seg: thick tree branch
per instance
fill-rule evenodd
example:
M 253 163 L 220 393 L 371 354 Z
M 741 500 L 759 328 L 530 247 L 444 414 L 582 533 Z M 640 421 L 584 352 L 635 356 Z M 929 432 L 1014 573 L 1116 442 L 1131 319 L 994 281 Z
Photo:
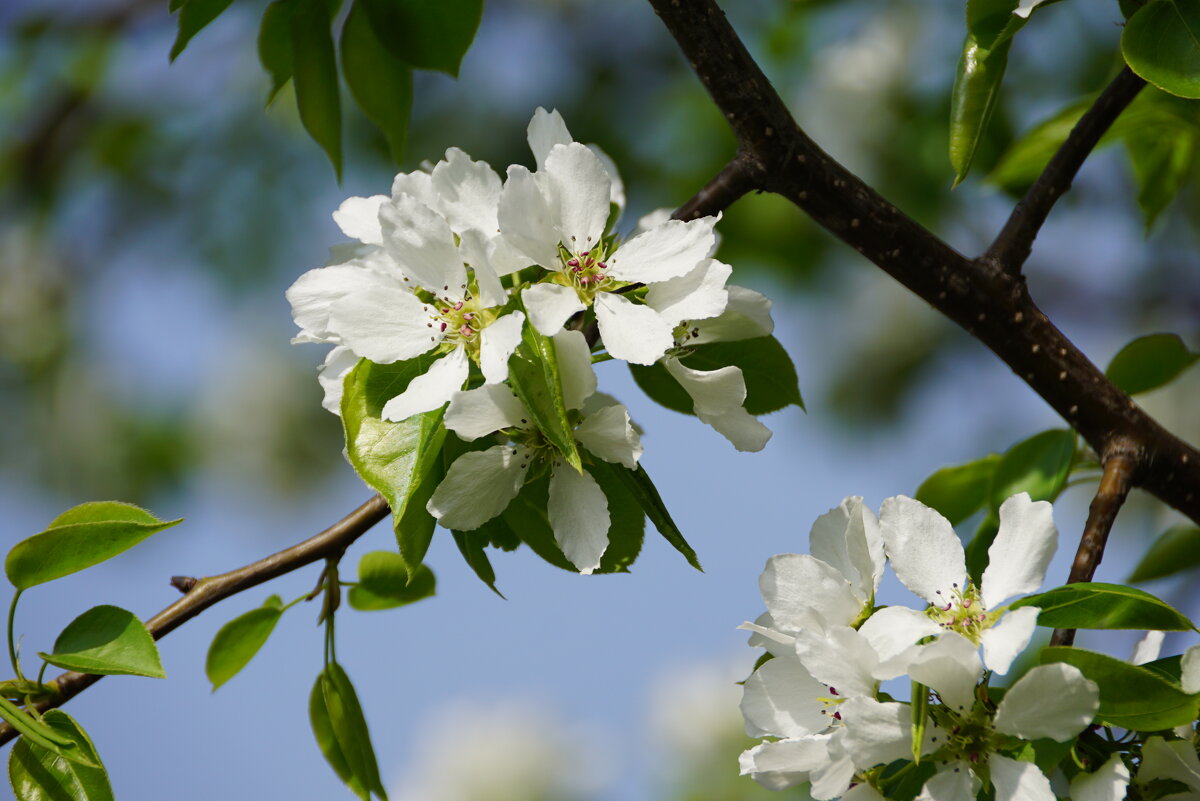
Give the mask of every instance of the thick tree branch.
M 159 639 L 221 600 L 317 561 L 340 556 L 348 546 L 388 514 L 389 508 L 382 496 L 376 495 L 327 529 L 291 547 L 243 567 L 215 576 L 195 580 L 185 595 L 147 621 L 146 626 L 155 639 Z M 98 675 L 65 672 L 54 681 L 58 691 L 51 700 L 37 704 L 41 711 L 63 704 L 102 678 Z M 16 737 L 16 732 L 7 724 L 0 724 L 0 745 Z
M 1033 241 L 1056 201 L 1069 189 L 1076 174 L 1104 134 L 1145 85 L 1145 81 L 1125 67 L 1101 94 L 1074 127 L 1063 144 L 1034 183 L 1015 207 L 1005 225 L 984 256 L 1008 272 L 1018 272 L 1030 254 Z
M 1134 482 L 1140 458 L 1136 444 L 1116 439 L 1102 458 L 1103 472 L 1098 489 L 1090 506 L 1088 516 L 1067 583 L 1087 582 L 1091 581 L 1100 562 L 1114 521 Z M 1073 645 L 1075 633 L 1074 629 L 1056 629 L 1050 645 Z
M 893 206 L 817 146 L 796 123 L 713 0 L 649 0 L 738 136 L 738 159 L 755 165 L 747 174 L 759 182 L 756 188 L 784 195 L 819 223 L 986 345 L 1078 431 L 1099 454 L 1107 453 L 1113 441 L 1133 443 L 1138 458 L 1137 484 L 1200 523 L 1200 453 L 1160 426 L 1112 383 L 1047 318 L 1030 298 L 1023 278 L 986 258 L 968 259 Z

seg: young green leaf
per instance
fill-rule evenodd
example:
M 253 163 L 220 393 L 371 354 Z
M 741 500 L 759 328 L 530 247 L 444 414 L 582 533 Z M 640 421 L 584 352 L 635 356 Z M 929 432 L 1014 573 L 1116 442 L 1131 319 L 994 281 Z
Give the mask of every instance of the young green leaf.
M 292 74 L 301 122 L 310 135 L 325 151 L 333 166 L 339 183 L 342 176 L 341 119 L 337 65 L 331 31 L 331 7 L 328 0 L 294 0 L 290 22 L 292 47 Z
M 71 574 L 95 565 L 128 550 L 153 534 L 178 524 L 182 520 L 162 521 L 143 509 L 119 502 L 93 502 L 77 506 L 58 516 L 45 531 L 20 542 L 9 551 L 5 564 L 6 575 L 14 586 L 21 590 Z
M 436 588 L 436 580 L 432 571 L 426 565 L 419 565 L 411 574 L 403 557 L 392 551 L 374 551 L 363 555 L 358 566 L 358 584 L 350 589 L 347 599 L 353 608 L 364 611 L 390 609 L 409 604 L 434 595 Z
M 380 366 L 363 359 L 346 377 L 341 410 L 349 461 L 363 480 L 385 497 L 390 505 L 401 554 L 411 568 L 421 564 L 431 539 L 435 523 L 424 507 L 442 476 L 442 448 L 446 438 L 441 409 L 416 415 L 400 422 L 383 421 L 380 414 L 387 401 L 404 391 L 413 378 L 425 372 L 432 359 L 421 357 L 413 360 Z
M 676 525 L 651 479 L 640 464 L 636 470 L 630 470 L 622 466 L 599 461 L 593 468 L 594 472 L 623 485 L 665 539 L 684 556 L 690 565 L 703 572 L 697 556 Z
M 694 415 L 694 402 L 675 378 L 673 378 L 660 361 L 648 366 L 628 363 L 629 370 L 636 384 L 651 400 L 668 409 L 690 415 Z
M 92 608 L 78 617 L 64 629 L 55 641 L 53 654 L 38 653 L 46 662 L 68 670 L 99 675 L 137 675 L 158 678 L 166 678 L 153 637 L 138 618 L 128 611 L 112 605 L 101 605 Z
M 362 0 L 369 20 L 378 38 L 397 58 L 417 68 L 438 70 L 457 76 L 460 64 L 473 39 L 482 16 L 483 0 L 439 0 L 433 3 L 426 0 Z
M 509 379 L 514 392 L 528 410 L 533 421 L 547 439 L 570 465 L 582 474 L 582 463 L 566 407 L 554 340 L 542 335 L 531 324 L 522 327 L 522 342 L 509 360 Z
M 1070 472 L 1075 453 L 1075 434 L 1070 430 L 1053 429 L 1039 433 L 1014 445 L 1004 454 L 996 468 L 990 495 L 990 502 L 993 509 L 997 509 L 1009 496 L 1026 491 L 1033 500 L 1054 500 L 1062 489 Z
M 258 652 L 266 642 L 282 615 L 282 602 L 278 595 L 271 595 L 260 608 L 250 610 L 225 624 L 216 634 L 208 650 L 205 669 L 214 692 L 241 671 Z
M 314 736 L 322 753 L 337 776 L 363 801 L 369 801 L 370 792 L 360 777 L 352 770 L 349 760 L 339 744 L 326 700 L 326 687 L 330 682 L 323 670 L 318 676 L 309 698 L 309 716 Z
M 1132 582 L 1144 582 L 1192 569 L 1200 565 L 1200 528 L 1190 525 L 1182 525 L 1169 528 L 1152 544 L 1127 581 Z
M 506 597 L 496 588 L 496 576 L 484 549 L 488 541 L 486 534 L 482 529 L 468 532 L 456 531 L 451 532 L 460 553 L 476 575 L 481 580 L 495 593 L 502 598 Z
M 1157 218 L 1177 195 L 1191 174 L 1195 163 L 1197 137 L 1200 132 L 1194 127 L 1145 130 L 1130 133 L 1124 139 L 1139 189 L 1137 199 L 1143 213 L 1144 229 L 1148 233 Z
M 957 525 L 983 507 L 989 501 L 989 489 L 1001 457 L 997 454 L 990 454 L 980 459 L 964 464 L 940 469 L 928 477 L 917 490 L 915 498 L 936 510 L 949 520 L 952 525 Z
M 352 6 L 342 31 L 340 53 L 343 73 L 351 93 L 359 106 L 386 137 L 393 162 L 399 164 L 402 160 L 413 96 L 412 69 L 383 46 L 372 29 L 360 0 Z
M 1106 369 L 1106 376 L 1129 395 L 1145 392 L 1167 384 L 1200 358 L 1200 354 L 1191 352 L 1178 335 L 1170 333 L 1159 333 L 1139 337 L 1126 344 L 1113 358 Z
M 178 28 L 177 37 L 170 51 L 170 60 L 174 61 L 183 51 L 192 38 L 201 30 L 214 20 L 232 4 L 232 0 L 185 0 L 179 5 Z
M 1019 0 L 967 0 L 965 11 L 967 31 L 984 48 L 991 49 L 1008 40 L 1026 23 L 1027 17 L 1018 16 L 1013 13 L 1019 6 Z
M 964 43 L 957 70 L 951 97 L 951 116 L 949 144 L 949 158 L 955 173 L 955 187 L 966 177 L 981 140 L 996 106 L 1006 68 L 1011 39 L 1005 39 L 989 49 L 982 45 L 969 33 Z
M 1012 608 L 1030 606 L 1039 607 L 1038 625 L 1054 628 L 1087 629 L 1120 629 L 1186 631 L 1195 628 L 1189 619 L 1165 602 L 1144 591 L 1122 585 L 1083 582 L 1061 586 L 1043 593 L 1026 597 L 1011 604 Z
M 1154 0 L 1132 15 L 1125 26 L 1121 39 L 1121 49 L 1127 63 L 1134 72 L 1148 82 L 1169 93 L 1188 98 L 1200 98 L 1200 0 Z
M 69 760 L 53 749 L 48 749 L 23 737 L 13 746 L 9 759 L 9 776 L 17 801 L 113 801 L 114 797 L 107 774 L 91 740 L 80 726 L 62 709 L 51 709 L 42 716 L 46 725 L 73 744 L 71 751 L 77 752 L 85 761 Z
M 380 779 L 377 762 L 364 716 L 354 688 L 344 670 L 334 661 L 325 666 L 323 674 L 324 681 L 321 687 L 329 723 L 338 746 L 352 774 L 359 779 L 361 786 L 385 801 L 387 796 Z
M 805 408 L 798 384 L 798 378 L 793 362 L 780 342 L 773 335 L 734 342 L 716 342 L 696 346 L 691 354 L 682 359 L 683 364 L 694 369 L 708 371 L 731 365 L 741 368 L 747 391 L 744 407 L 751 414 L 758 415 L 773 412 L 794 405 Z
M 72 753 L 78 750 L 73 740 L 42 721 L 37 720 L 6 698 L 0 697 L 0 718 L 5 721 L 27 741 L 41 747 L 72 759 L 78 759 L 79 755 Z
M 268 106 L 284 85 L 293 77 L 293 62 L 291 22 L 295 0 L 275 0 L 265 10 L 260 26 L 257 44 L 259 58 L 262 65 L 271 78 L 271 85 L 267 99 Z
M 1099 685 L 1100 705 L 1097 720 L 1105 724 L 1138 731 L 1155 731 L 1172 728 L 1196 720 L 1200 697 L 1189 695 L 1158 673 L 1103 654 L 1072 647 L 1051 647 L 1043 650 L 1039 659 L 1042 664 L 1064 662 L 1075 666 L 1088 678 Z

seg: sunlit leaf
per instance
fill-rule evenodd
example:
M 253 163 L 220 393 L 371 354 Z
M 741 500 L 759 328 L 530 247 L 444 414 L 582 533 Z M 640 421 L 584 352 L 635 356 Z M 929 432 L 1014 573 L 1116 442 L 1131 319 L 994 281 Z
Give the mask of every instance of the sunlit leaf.
M 949 520 L 952 525 L 956 525 L 972 515 L 988 502 L 991 483 L 1001 458 L 998 454 L 990 454 L 980 459 L 964 464 L 940 469 L 928 477 L 917 490 L 915 498 L 936 510 Z
M 1113 358 L 1106 369 L 1106 374 L 1110 380 L 1125 392 L 1132 395 L 1148 391 L 1167 384 L 1183 371 L 1200 359 L 1200 354 L 1191 352 L 1178 335 L 1170 333 L 1160 333 L 1140 337 L 1125 345 Z
M 1039 607 L 1038 625 L 1054 628 L 1075 629 L 1119 629 L 1181 631 L 1193 630 L 1193 626 L 1190 620 L 1165 602 L 1142 590 L 1122 585 L 1080 582 L 1066 585 L 1021 599 L 1011 604 L 1013 608 L 1029 606 Z
M 530 324 L 522 328 L 522 342 L 509 360 L 509 380 L 514 392 L 529 412 L 535 425 L 568 463 L 582 473 L 582 463 L 566 407 L 554 340 L 541 334 Z
M 1126 61 L 1133 71 L 1148 82 L 1172 94 L 1190 98 L 1200 98 L 1200 0 L 1153 0 L 1130 17 L 1121 36 L 1121 49 Z
M 406 605 L 434 595 L 436 588 L 436 580 L 432 571 L 425 565 L 419 565 L 411 573 L 403 557 L 392 551 L 372 551 L 363 555 L 359 563 L 357 585 L 350 588 L 347 599 L 352 607 L 364 611 L 390 609 Z
M 278 595 L 272 595 L 265 601 L 263 606 L 249 611 L 226 623 L 216 634 L 208 650 L 205 669 L 214 691 L 242 670 L 264 645 L 281 617 L 283 610 L 281 600 Z
M 92 608 L 78 617 L 65 628 L 55 641 L 53 654 L 38 653 L 45 661 L 68 670 L 101 675 L 137 675 L 158 678 L 166 678 L 153 637 L 139 619 L 129 611 L 110 605 L 101 605 Z
M 42 716 L 47 726 L 74 743 L 74 749 L 91 764 L 66 759 L 58 753 L 34 743 L 23 737 L 14 744 L 9 756 L 9 777 L 16 801 L 113 801 L 114 797 L 107 774 L 91 740 L 80 726 L 65 712 L 59 709 L 50 709 Z

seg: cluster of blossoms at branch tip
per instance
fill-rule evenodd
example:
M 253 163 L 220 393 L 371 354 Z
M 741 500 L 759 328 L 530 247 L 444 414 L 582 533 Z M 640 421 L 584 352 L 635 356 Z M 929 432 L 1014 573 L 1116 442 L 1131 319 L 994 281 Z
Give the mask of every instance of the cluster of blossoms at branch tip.
M 588 470 L 566 464 L 510 390 L 510 360 L 533 332 L 555 343 L 564 399 L 584 466 L 596 459 L 635 469 L 643 449 L 625 407 L 596 392 L 592 362 L 613 358 L 637 365 L 661 364 L 691 397 L 696 415 L 744 451 L 761 450 L 772 433 L 745 409 L 746 384 L 738 366 L 698 371 L 681 361 L 699 344 L 771 335 L 770 302 L 754 290 L 725 285 L 732 268 L 714 259 L 716 216 L 680 222 L 661 212 L 647 216 L 627 239 L 613 231 L 625 204 L 624 187 L 611 161 L 597 149 L 574 142 L 558 112 L 538 108 L 527 131 L 536 169 L 513 164 L 503 180 L 489 165 L 451 147 L 435 166 L 396 176 L 390 196 L 349 197 L 334 214 L 334 221 L 355 243 L 336 249 L 333 263 L 303 274 L 286 293 L 300 332 L 293 341 L 333 344 L 320 373 L 327 409 L 340 414 L 346 376 L 363 359 L 382 365 L 421 359 L 422 371 L 382 406 L 381 419 L 396 422 L 446 407 L 445 426 L 467 442 L 491 436 L 496 446 L 460 455 L 431 499 L 427 510 L 449 528 L 469 532 L 501 513 L 527 482 L 550 471 L 548 514 L 559 548 L 582 573 L 595 570 L 604 551 L 609 517 L 604 493 Z M 596 352 L 582 332 L 592 327 L 603 350 Z
M 1061 772 L 1047 776 L 1037 764 L 1047 743 L 1077 753 L 1079 736 L 1093 733 L 1100 689 L 1074 666 L 1059 662 L 1032 667 L 1005 691 L 988 687 L 991 674 L 1006 674 L 1030 641 L 1039 610 L 1031 606 L 1006 609 L 1008 599 L 1038 590 L 1058 541 L 1049 502 L 1034 502 L 1022 492 L 1001 504 L 999 530 L 989 550 L 989 563 L 977 586 L 968 576 L 963 549 L 948 520 L 919 502 L 901 495 L 885 500 L 878 517 L 857 497 L 848 498 L 813 523 L 809 555 L 785 554 L 770 558 L 759 582 L 767 613 L 740 627 L 752 631 L 750 644 L 768 650 L 744 686 L 742 709 L 749 736 L 769 738 L 741 755 L 741 772 L 773 790 L 808 782 L 813 799 L 875 800 L 902 796 L 923 801 L 967 801 L 978 796 L 1001 801 L 1121 801 L 1131 786 L 1131 770 L 1118 754 L 1100 751 L 1068 780 Z M 1144 745 L 1135 785 L 1164 777 L 1186 784 L 1189 793 L 1169 798 L 1200 798 L 1200 771 L 1190 726 L 1173 738 L 1151 737 Z M 899 580 L 928 605 L 921 609 L 875 605 L 875 595 L 889 560 Z M 1188 693 L 1200 689 L 1200 645 L 1185 654 L 1183 686 Z M 914 696 L 905 703 L 880 690 L 881 683 L 904 677 Z M 1157 644 L 1143 647 L 1142 661 L 1157 658 Z

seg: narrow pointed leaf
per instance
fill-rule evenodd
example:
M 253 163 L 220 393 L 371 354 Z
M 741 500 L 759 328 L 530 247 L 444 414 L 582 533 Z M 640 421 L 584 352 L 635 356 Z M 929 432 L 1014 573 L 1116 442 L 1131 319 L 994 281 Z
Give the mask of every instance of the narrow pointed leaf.
M 1133 71 L 1148 82 L 1169 93 L 1188 98 L 1200 98 L 1200 0 L 1153 0 L 1130 17 L 1121 36 L 1121 47 L 1125 60 Z
M 331 726 L 338 745 L 354 775 L 359 778 L 363 787 L 385 801 L 387 796 L 381 782 L 376 758 L 365 719 L 355 690 L 344 670 L 336 663 L 331 663 L 326 666 L 324 673 L 326 680 L 322 688 Z
M 537 332 L 533 325 L 524 325 L 522 341 L 509 361 L 509 381 L 515 393 L 529 411 L 533 421 L 547 439 L 570 465 L 582 473 L 582 462 L 566 408 L 554 341 Z
M 96 502 L 83 504 L 65 512 L 53 521 L 48 529 L 15 545 L 9 552 L 5 564 L 6 575 L 14 586 L 21 590 L 85 569 L 122 553 L 153 534 L 178 524 L 182 520 L 162 521 L 143 509 L 119 502 Z
M 318 677 L 309 698 L 309 714 L 314 736 L 323 755 L 338 777 L 363 801 L 369 801 L 370 793 L 363 782 L 351 769 L 350 764 L 340 746 L 332 724 L 329 707 L 326 702 L 326 687 L 329 681 L 324 671 Z
M 330 6 L 326 0 L 294 0 L 291 19 L 292 55 L 292 71 L 301 122 L 312 138 L 324 149 L 334 168 L 340 183 L 342 173 L 341 120 L 338 74 L 331 29 Z
M 66 759 L 54 750 L 45 748 L 23 737 L 13 746 L 9 759 L 9 778 L 17 801 L 113 801 L 114 797 L 106 772 L 91 740 L 79 725 L 65 712 L 59 709 L 52 709 L 43 714 L 46 724 L 74 744 L 73 750 L 86 758 L 86 763 Z
M 929 699 L 929 692 L 926 686 L 914 680 L 911 690 L 912 708 L 911 712 L 912 722 L 912 752 L 914 763 L 921 763 L 922 749 L 927 722 L 927 714 Z
M 426 565 L 420 565 L 410 573 L 404 558 L 397 553 L 389 551 L 374 551 L 363 555 L 358 566 L 358 583 L 347 593 L 351 607 L 364 611 L 390 609 L 409 604 L 434 595 L 436 588 L 436 580 L 432 571 Z
M 249 611 L 226 623 L 215 636 L 208 650 L 205 671 L 215 691 L 244 668 L 265 644 L 283 613 L 281 600 L 278 595 L 273 595 L 260 607 Z
M 1106 376 L 1125 392 L 1132 395 L 1152 390 L 1168 383 L 1199 359 L 1200 355 L 1191 351 L 1177 334 L 1159 333 L 1136 338 L 1123 347 L 1113 358 L 1106 369 Z
M 56 640 L 53 654 L 38 653 L 45 661 L 65 669 L 100 675 L 137 675 L 158 678 L 166 678 L 153 637 L 138 618 L 129 611 L 110 605 L 101 605 L 92 608 L 78 617 L 64 629 Z
M 393 55 L 414 67 L 437 70 L 457 76 L 461 60 L 470 46 L 482 16 L 483 0 L 374 0 L 362 0 L 374 31 L 382 43 Z
M 266 103 L 270 104 L 281 88 L 293 77 L 292 31 L 292 14 L 296 0 L 274 0 L 265 11 L 260 25 L 257 45 L 258 53 L 261 64 L 271 78 L 271 84 Z
M 1007 38 L 990 49 L 984 47 L 969 33 L 964 43 L 957 70 L 951 97 L 950 151 L 950 161 L 955 173 L 955 186 L 965 178 L 997 104 L 1006 67 L 1011 40 Z
M 1200 697 L 1189 695 L 1157 672 L 1102 654 L 1072 647 L 1050 647 L 1043 650 L 1039 658 L 1042 665 L 1060 661 L 1073 665 L 1099 686 L 1100 706 L 1096 721 L 1136 731 L 1155 731 L 1172 728 L 1196 720 Z
M 432 537 L 435 522 L 424 507 L 442 476 L 442 450 L 446 433 L 442 423 L 443 409 L 422 413 L 399 422 L 384 421 L 380 414 L 387 401 L 404 391 L 412 379 L 426 372 L 432 358 L 422 357 L 409 361 L 379 366 L 364 359 L 346 376 L 341 410 L 349 460 L 360 477 L 388 500 L 401 553 L 410 569 L 421 564 Z
M 484 549 L 487 543 L 487 538 L 482 529 L 470 532 L 452 531 L 452 535 L 459 550 L 464 559 L 478 578 L 482 581 L 497 595 L 502 598 L 506 597 L 496 588 L 496 575 Z
M 674 522 L 651 479 L 640 464 L 636 470 L 630 470 L 620 465 L 615 465 L 604 462 L 596 464 L 593 470 L 598 474 L 607 473 L 608 476 L 623 484 L 664 538 L 685 557 L 689 564 L 698 570 L 703 571 L 696 554 Z
M 192 38 L 201 30 L 214 20 L 232 4 L 232 0 L 186 0 L 179 8 L 177 37 L 170 51 L 170 58 L 173 62 L 183 51 Z
M 69 753 L 77 748 L 74 741 L 51 727 L 46 723 L 37 720 L 5 698 L 0 697 L 0 717 L 10 725 L 26 740 L 43 748 L 62 754 Z
M 340 53 L 343 71 L 348 87 L 357 104 L 386 137 L 393 161 L 398 164 L 402 161 L 413 97 L 412 69 L 383 46 L 372 29 L 360 0 L 352 6 L 342 31 Z
M 984 458 L 960 465 L 942 468 L 928 477 L 917 490 L 915 498 L 936 510 L 949 520 L 952 525 L 957 525 L 980 509 L 988 502 L 991 483 L 1001 458 L 998 454 L 990 454 Z
M 1182 631 L 1192 630 L 1194 626 L 1189 619 L 1165 602 L 1146 592 L 1132 587 L 1103 583 L 1075 583 L 1023 598 L 1011 604 L 1012 608 L 1030 606 L 1039 607 L 1038 625 L 1054 628 L 1085 629 L 1116 629 Z
M 1132 582 L 1142 582 L 1164 577 L 1200 566 L 1200 528 L 1189 525 L 1174 526 L 1164 532 L 1151 546 L 1127 581 Z

